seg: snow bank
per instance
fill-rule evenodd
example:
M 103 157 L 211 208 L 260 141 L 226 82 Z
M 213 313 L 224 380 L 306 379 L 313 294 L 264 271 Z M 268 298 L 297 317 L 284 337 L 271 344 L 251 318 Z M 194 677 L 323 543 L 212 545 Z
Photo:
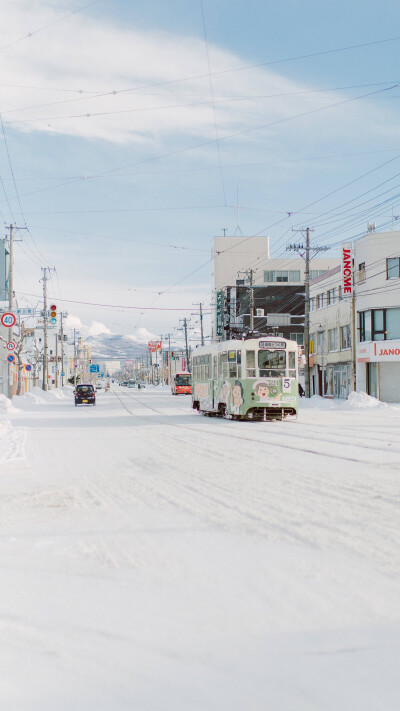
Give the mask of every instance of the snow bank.
M 342 399 L 324 398 L 318 395 L 315 395 L 308 399 L 304 398 L 299 399 L 299 405 L 300 409 L 319 409 L 323 410 L 364 409 L 377 408 L 381 409 L 388 408 L 394 405 L 397 410 L 400 404 L 395 403 L 392 405 L 381 401 L 376 398 L 370 396 L 364 392 L 351 392 L 347 400 Z
M 0 394 L 0 420 L 1 420 L 14 411 L 15 411 L 15 409 L 12 404 L 11 400 L 4 395 Z
M 20 396 L 13 397 L 13 405 L 15 405 L 14 412 L 16 409 L 21 410 L 30 409 L 31 406 L 41 405 L 61 400 L 70 399 L 72 390 L 72 389 L 69 385 L 68 387 L 45 391 L 38 387 L 34 387 L 31 391 Z
M 378 407 L 383 408 L 387 408 L 388 404 L 368 395 L 364 392 L 351 392 L 345 404 L 350 408 L 355 409 L 375 408 Z

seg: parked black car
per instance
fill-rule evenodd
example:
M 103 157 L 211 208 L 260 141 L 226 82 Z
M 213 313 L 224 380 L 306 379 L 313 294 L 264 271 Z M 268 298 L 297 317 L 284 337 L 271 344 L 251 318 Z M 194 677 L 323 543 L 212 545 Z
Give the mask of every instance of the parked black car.
M 91 384 L 79 384 L 74 391 L 75 403 L 75 407 L 79 404 L 87 404 L 96 405 L 96 398 L 94 386 Z

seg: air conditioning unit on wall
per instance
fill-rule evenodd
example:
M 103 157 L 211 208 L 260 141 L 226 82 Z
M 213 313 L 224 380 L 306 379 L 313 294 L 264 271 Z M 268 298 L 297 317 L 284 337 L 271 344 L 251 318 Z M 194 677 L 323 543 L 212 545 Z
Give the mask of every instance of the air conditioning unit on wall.
M 256 316 L 259 317 L 264 317 L 264 309 L 258 308 L 256 310 Z

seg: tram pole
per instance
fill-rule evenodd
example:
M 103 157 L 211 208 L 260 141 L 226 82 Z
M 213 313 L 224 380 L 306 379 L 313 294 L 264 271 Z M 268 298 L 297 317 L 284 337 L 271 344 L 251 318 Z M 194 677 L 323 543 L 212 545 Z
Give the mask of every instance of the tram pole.
M 313 256 L 319 252 L 329 250 L 329 246 L 310 247 L 310 233 L 315 229 L 307 227 L 308 228 L 294 229 L 293 227 L 291 231 L 305 233 L 305 244 L 291 244 L 286 247 L 286 251 L 296 251 L 305 261 L 305 303 L 304 326 L 304 352 L 306 361 L 305 366 L 305 397 L 310 398 L 310 380 L 309 357 L 309 352 L 310 320 L 309 316 L 310 310 L 309 285 L 310 263 L 310 252 L 313 251 Z

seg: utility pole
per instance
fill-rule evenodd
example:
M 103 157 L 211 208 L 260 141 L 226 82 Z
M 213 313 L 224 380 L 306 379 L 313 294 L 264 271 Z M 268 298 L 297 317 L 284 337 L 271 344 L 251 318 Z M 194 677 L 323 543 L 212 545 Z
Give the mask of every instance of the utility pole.
M 305 367 L 305 395 L 308 399 L 310 396 L 310 381 L 309 358 L 309 309 L 310 305 L 309 294 L 310 251 L 314 252 L 313 256 L 320 251 L 327 251 L 330 247 L 326 246 L 314 247 L 310 247 L 310 233 L 315 229 L 307 227 L 307 228 L 296 229 L 292 228 L 292 231 L 297 232 L 306 233 L 305 245 L 301 244 L 292 244 L 287 247 L 286 250 L 291 251 L 296 251 L 305 261 L 305 309 L 304 332 L 304 351 L 306 360 Z
M 42 267 L 43 276 L 41 281 L 43 282 L 43 304 L 44 326 L 44 337 L 43 360 L 42 387 L 44 391 L 48 391 L 48 333 L 47 310 L 47 282 L 49 278 L 49 274 L 50 270 L 48 267 Z
M 56 330 L 55 337 L 55 384 L 56 390 L 58 387 L 58 371 L 59 373 L 58 364 L 58 334 Z
M 60 320 L 60 326 L 61 348 L 61 386 L 64 387 L 64 342 L 63 321 L 63 314 L 61 311 Z
M 187 370 L 189 373 L 191 372 L 189 358 L 188 336 L 188 324 L 186 316 L 183 320 L 183 328 L 182 328 L 178 330 L 183 330 L 185 335 L 185 340 L 186 360 Z
M 202 304 L 201 302 L 197 304 L 192 304 L 195 306 L 199 306 L 200 320 L 201 341 L 201 346 L 204 346 L 204 338 L 203 319 Z M 196 315 L 197 317 L 197 314 L 193 314 L 191 315 Z
M 9 282 L 9 310 L 12 314 L 13 306 L 13 255 L 14 251 L 13 240 L 13 226 L 11 223 L 9 227 L 10 233 L 10 259 Z M 9 362 L 8 367 L 8 395 L 11 400 L 13 393 L 13 364 Z M 8 340 L 13 342 L 13 326 L 9 330 Z
M 8 281 L 9 289 L 9 310 L 12 314 L 13 310 L 14 282 L 14 241 L 13 233 L 14 227 L 11 223 L 9 226 L 9 255 L 10 259 L 9 266 L 9 277 Z M 8 397 L 11 399 L 13 395 L 13 364 L 9 362 L 8 365 Z M 8 341 L 13 341 L 13 327 L 10 327 L 8 333 Z M 25 229 L 27 228 L 17 227 L 15 229 Z
M 74 327 L 74 387 L 76 390 L 77 371 L 76 354 L 77 356 L 76 347 L 76 330 Z

